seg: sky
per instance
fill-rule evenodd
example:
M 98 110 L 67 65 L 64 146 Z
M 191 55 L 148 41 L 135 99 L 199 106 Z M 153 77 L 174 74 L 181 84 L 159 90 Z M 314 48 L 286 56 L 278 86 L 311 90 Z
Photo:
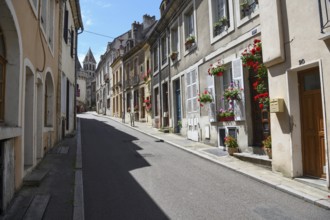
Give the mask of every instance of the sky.
M 78 57 L 81 63 L 90 47 L 98 64 L 100 57 L 106 50 L 107 43 L 112 41 L 113 39 L 129 30 L 133 22 L 136 21 L 141 23 L 143 20 L 143 15 L 148 14 L 152 16 L 155 15 L 157 20 L 158 20 L 160 16 L 159 7 L 162 0 L 80 0 L 80 4 L 84 29 L 85 31 L 78 36 Z M 98 34 L 107 36 L 109 37 L 100 36 L 89 32 L 97 33 Z

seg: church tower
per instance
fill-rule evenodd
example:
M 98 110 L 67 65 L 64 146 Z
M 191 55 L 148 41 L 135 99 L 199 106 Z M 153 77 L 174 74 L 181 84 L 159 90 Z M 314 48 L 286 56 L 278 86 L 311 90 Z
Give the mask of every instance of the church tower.
M 84 59 L 83 64 L 83 68 L 86 73 L 87 73 L 87 77 L 92 77 L 94 78 L 96 67 L 96 62 L 92 52 L 90 48 L 89 49 Z

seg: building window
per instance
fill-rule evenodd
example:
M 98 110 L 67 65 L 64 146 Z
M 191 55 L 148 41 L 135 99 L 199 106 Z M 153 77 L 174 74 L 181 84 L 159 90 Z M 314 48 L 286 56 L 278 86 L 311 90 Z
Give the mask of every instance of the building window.
M 213 14 L 213 35 L 215 36 L 219 35 L 223 32 L 227 30 L 230 24 L 229 19 L 229 8 L 228 1 L 226 0 L 213 0 L 212 3 L 212 7 L 213 11 L 212 16 Z
M 153 49 L 153 58 L 154 72 L 158 71 L 158 45 L 156 45 Z
M 162 65 L 165 65 L 167 62 L 167 44 L 166 35 L 164 35 L 161 39 L 161 53 Z
M 185 45 L 185 49 L 187 50 L 191 50 L 189 49 L 194 48 L 192 46 L 196 45 L 196 39 L 195 26 L 194 9 L 192 5 L 185 13 L 184 11 L 184 29 Z
M 221 96 L 222 98 L 226 88 L 227 89 L 230 86 L 233 81 L 233 79 L 231 65 L 226 65 L 226 69 L 223 75 L 223 77 L 219 77 L 220 79 L 220 98 Z M 223 108 L 227 109 L 231 107 L 228 102 L 223 100 L 224 99 L 220 99 L 220 108 Z
M 257 8 L 259 7 L 258 2 L 258 0 L 239 0 L 240 4 L 240 19 L 242 19 L 248 16 L 249 16 L 254 13 Z
M 154 107 L 155 105 L 154 112 L 155 116 L 159 116 L 159 110 L 158 112 L 159 106 L 157 105 L 159 105 L 158 101 L 159 95 L 159 89 L 157 88 L 155 88 L 154 93 L 154 98 L 155 96 L 154 101 Z
M 55 0 L 42 0 L 41 7 L 41 25 L 43 29 L 47 42 L 52 50 L 53 50 L 54 44 L 53 40 L 54 38 L 54 21 L 55 11 L 54 13 L 55 7 Z
M 196 70 L 189 71 L 191 72 L 186 73 L 186 78 L 187 96 L 187 105 L 186 109 L 188 113 L 195 112 L 199 111 L 198 110 L 198 100 L 197 102 L 198 96 L 198 84 L 197 79 L 198 79 Z
M 194 36 L 194 21 L 193 8 L 191 8 L 185 15 L 185 36 L 186 38 L 190 36 Z
M 135 58 L 134 63 L 134 75 L 137 75 L 138 73 L 138 60 L 139 59 Z
M 0 56 L 0 122 L 3 122 L 4 120 L 4 113 L 5 95 L 5 59 Z
M 47 127 L 52 127 L 53 125 L 53 118 L 54 112 L 53 113 L 54 100 L 54 87 L 52 78 L 49 72 L 46 74 L 45 87 L 45 98 L 44 111 L 45 109 L 44 116 L 44 126 Z M 67 85 L 67 94 L 69 89 Z M 68 107 L 68 102 L 67 104 L 67 109 Z
M 177 23 L 175 26 L 171 28 L 171 51 L 170 56 L 172 61 L 174 61 L 178 59 L 179 55 L 179 31 Z

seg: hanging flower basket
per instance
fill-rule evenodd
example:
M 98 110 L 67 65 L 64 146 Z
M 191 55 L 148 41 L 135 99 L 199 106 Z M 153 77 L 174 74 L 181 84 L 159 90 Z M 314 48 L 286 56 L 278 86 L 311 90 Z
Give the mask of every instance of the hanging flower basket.
M 214 100 L 213 99 L 211 95 L 208 90 L 205 89 L 203 93 L 202 94 L 198 94 L 199 97 L 198 100 L 200 102 L 200 106 L 203 107 L 203 104 L 210 103 Z
M 223 95 L 223 99 L 226 101 L 234 101 L 232 100 L 240 101 L 241 99 L 241 93 L 243 90 L 243 88 L 239 88 L 236 84 L 232 82 L 228 88 L 226 89 L 225 90 Z
M 224 65 L 220 63 L 222 62 L 219 61 L 215 64 L 210 64 L 210 68 L 208 70 L 208 74 L 211 76 L 223 76 L 224 73 L 226 69 Z

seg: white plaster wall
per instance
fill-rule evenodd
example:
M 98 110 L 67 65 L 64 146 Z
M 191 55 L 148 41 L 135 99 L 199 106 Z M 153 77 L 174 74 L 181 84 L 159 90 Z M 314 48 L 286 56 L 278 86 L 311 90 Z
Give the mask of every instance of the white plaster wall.
M 297 71 L 307 69 L 313 66 L 320 66 L 322 84 L 325 130 L 325 136 L 328 140 L 330 135 L 329 131 L 330 121 L 327 117 L 330 113 L 330 102 L 329 98 L 330 90 L 330 79 L 329 74 L 326 74 L 330 68 L 330 58 L 329 54 L 330 42 L 321 40 L 318 5 L 317 1 L 300 0 L 302 1 L 280 1 L 283 30 L 279 30 L 284 37 L 285 62 L 269 67 L 270 98 L 284 98 L 285 104 L 285 109 L 284 113 L 271 114 L 271 122 L 273 146 L 273 168 L 291 177 L 302 175 L 301 145 L 300 114 L 297 78 Z M 262 33 L 266 33 L 273 27 L 266 24 L 262 26 L 263 28 Z M 327 161 L 329 157 L 328 143 L 326 141 Z M 271 3 L 271 1 L 260 0 L 266 5 Z M 263 50 L 268 50 L 268 47 L 264 47 Z M 269 40 L 273 40 L 270 34 Z M 262 20 L 263 23 L 268 20 Z M 329 174 L 328 176 L 328 185 L 329 183 Z M 300 63 L 303 59 L 304 63 Z
M 80 97 L 77 97 L 77 100 L 80 102 L 87 104 L 86 101 L 87 98 L 86 93 L 87 90 L 86 85 L 86 79 L 84 78 L 80 78 L 80 76 L 77 80 L 77 84 L 79 85 L 80 93 Z

